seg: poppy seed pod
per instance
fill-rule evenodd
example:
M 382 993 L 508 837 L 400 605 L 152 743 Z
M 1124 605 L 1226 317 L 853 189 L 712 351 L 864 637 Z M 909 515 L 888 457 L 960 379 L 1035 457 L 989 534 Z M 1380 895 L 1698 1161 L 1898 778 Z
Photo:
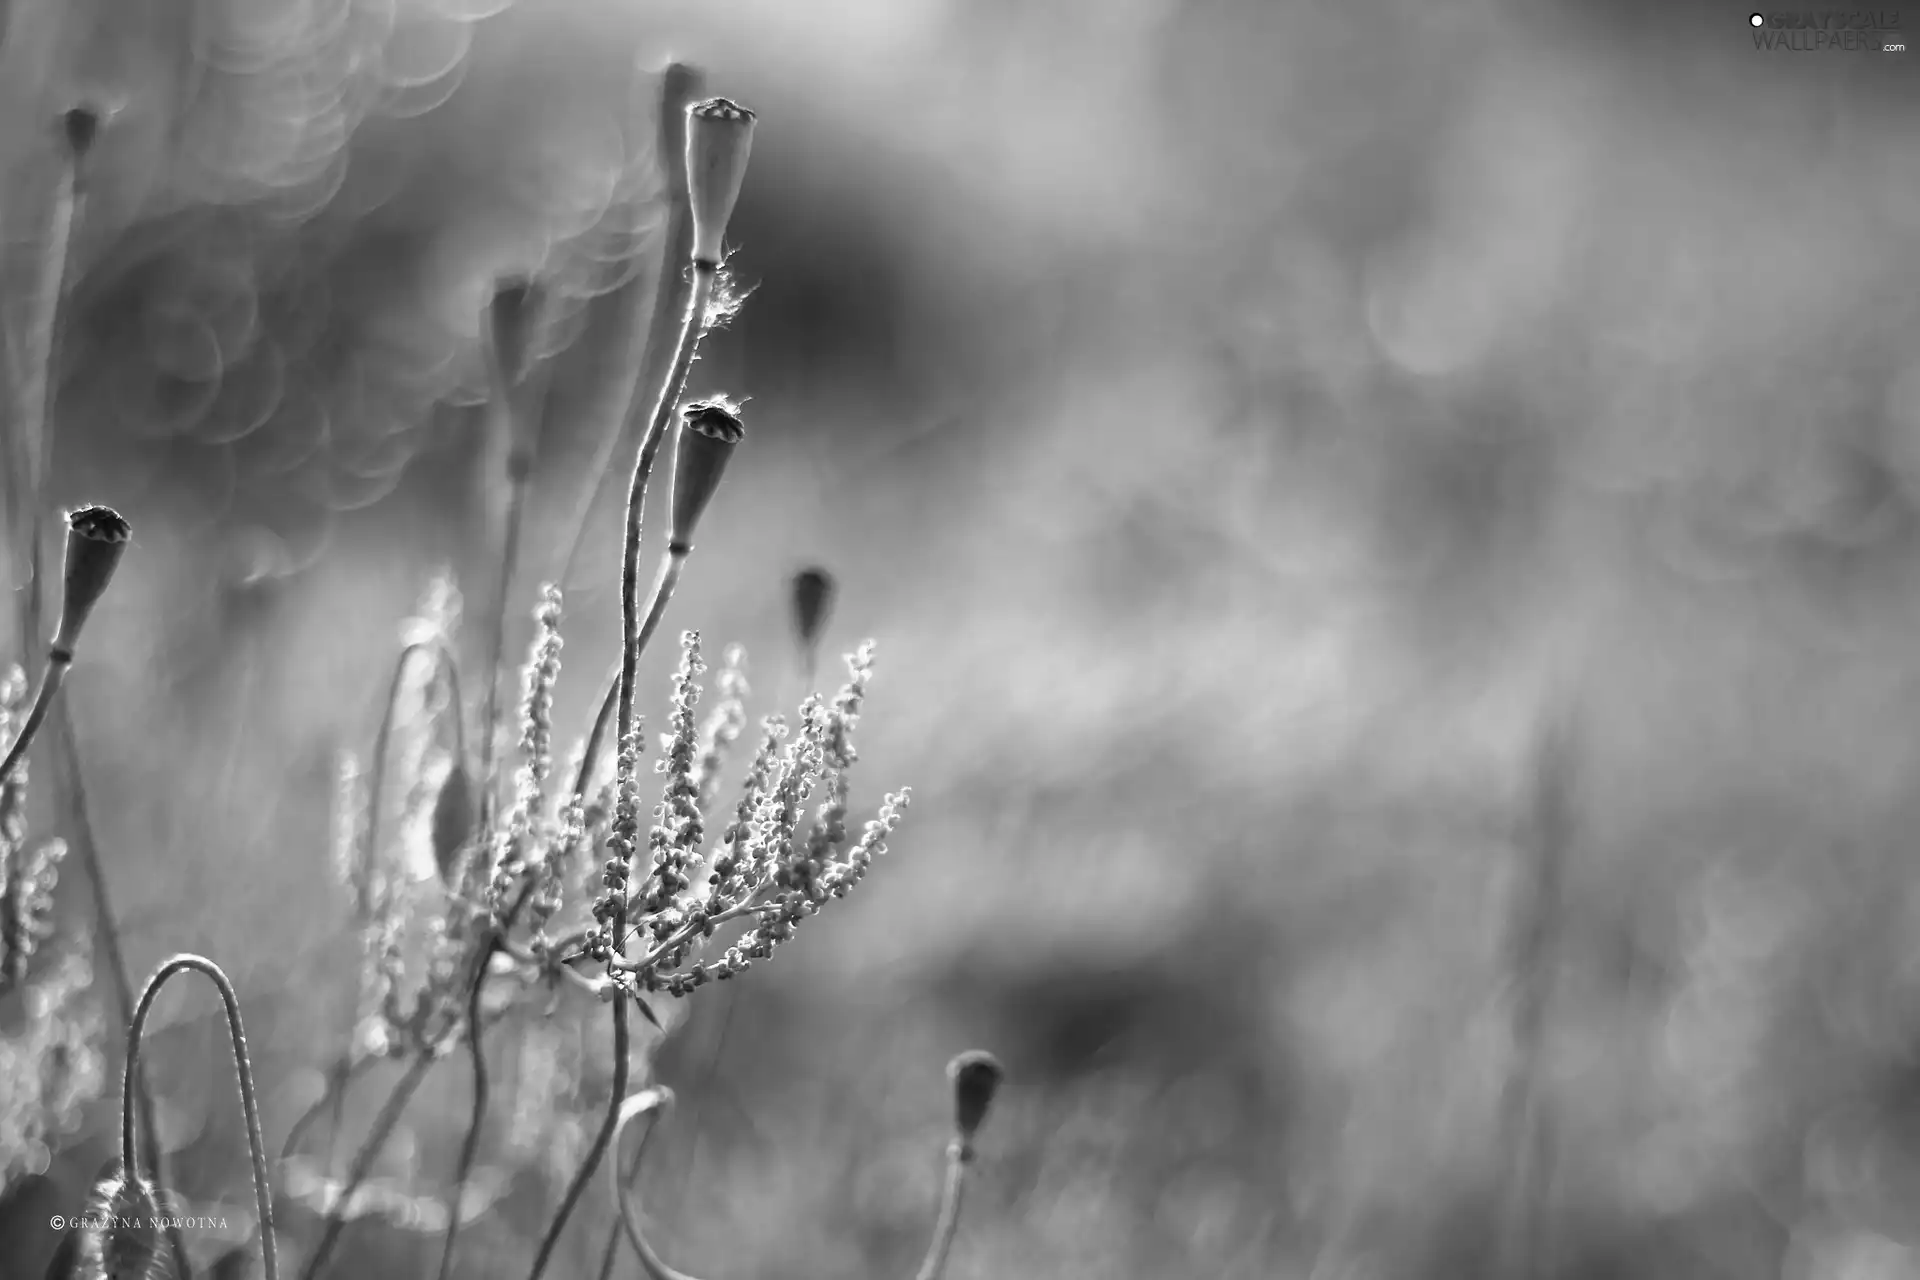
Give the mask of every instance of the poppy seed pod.
M 475 792 L 470 774 L 457 757 L 451 764 L 438 792 L 430 821 L 430 841 L 437 870 L 443 885 L 450 889 L 457 889 L 459 860 L 474 832 L 477 822 Z
M 691 402 L 681 410 L 682 422 L 676 445 L 675 466 L 672 483 L 669 551 L 680 556 L 689 552 L 694 528 L 716 490 L 728 460 L 744 434 L 744 428 L 732 405 L 722 399 Z
M 131 528 L 127 521 L 112 509 L 102 506 L 86 506 L 68 512 L 64 567 L 64 594 L 58 626 L 51 645 L 54 656 L 70 661 L 82 627 L 108 587 L 131 538 Z
M 812 649 L 817 643 L 832 610 L 835 590 L 834 578 L 825 568 L 810 565 L 796 573 L 791 582 L 792 617 L 799 642 L 804 649 Z
M 97 136 L 102 114 L 92 106 L 83 104 L 73 107 L 62 115 L 62 128 L 70 153 L 77 159 L 84 158 L 89 152 Z
M 716 265 L 721 261 L 724 234 L 738 198 L 750 154 L 755 113 L 726 98 L 712 98 L 688 107 L 686 156 L 689 202 L 694 231 L 691 255 L 695 262 Z
M 947 1070 L 952 1083 L 955 1108 L 955 1130 L 962 1143 L 969 1144 L 983 1122 L 1005 1074 L 1004 1069 L 992 1054 L 982 1050 L 970 1050 L 957 1055 L 949 1064 Z
M 488 340 L 493 360 L 505 385 L 511 387 L 523 381 L 532 362 L 532 338 L 540 318 L 545 299 L 544 288 L 535 280 L 524 277 L 506 277 L 498 281 L 488 307 Z

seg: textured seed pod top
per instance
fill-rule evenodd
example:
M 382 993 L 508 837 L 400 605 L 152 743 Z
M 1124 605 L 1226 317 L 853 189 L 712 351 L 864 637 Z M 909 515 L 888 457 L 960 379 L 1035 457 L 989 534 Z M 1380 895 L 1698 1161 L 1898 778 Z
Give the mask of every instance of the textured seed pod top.
M 969 1050 L 952 1059 L 947 1069 L 954 1093 L 956 1133 L 963 1143 L 969 1143 L 978 1131 L 1005 1076 L 1004 1068 L 992 1054 L 982 1050 Z
M 756 113 L 730 100 L 716 97 L 688 107 L 686 162 L 690 208 L 694 230 L 691 255 L 695 262 L 717 264 L 721 260 L 724 235 L 740 192 L 750 153 Z
M 722 398 L 690 402 L 681 411 L 682 421 L 677 440 L 671 500 L 669 549 L 680 554 L 690 550 L 694 527 L 714 494 L 733 450 L 744 437 L 744 427 L 733 405 Z
M 85 623 L 109 585 L 131 538 L 130 524 L 115 511 L 103 506 L 84 506 L 68 512 L 64 568 L 64 593 L 60 618 L 52 646 L 54 652 L 70 657 Z

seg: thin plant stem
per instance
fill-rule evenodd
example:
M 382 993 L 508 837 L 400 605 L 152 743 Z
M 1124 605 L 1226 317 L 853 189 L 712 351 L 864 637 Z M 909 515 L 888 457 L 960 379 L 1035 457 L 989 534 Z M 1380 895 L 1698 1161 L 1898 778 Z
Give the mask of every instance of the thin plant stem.
M 249 1143 L 265 1280 L 277 1280 L 277 1262 L 272 1221 L 272 1202 L 264 1138 L 257 1105 L 257 1098 L 237 994 L 228 978 L 216 963 L 198 955 L 182 954 L 165 962 L 148 982 L 135 1009 L 128 1034 L 127 1067 L 123 1081 L 122 1162 L 129 1178 L 139 1176 L 135 1155 L 134 1118 L 137 1109 L 135 1081 L 140 1071 L 139 1054 L 145 1024 L 153 1003 L 163 985 L 175 974 L 189 970 L 198 972 L 214 984 L 224 1005 Z
M 411 1060 L 405 1072 L 387 1099 L 356 1156 L 324 1222 L 321 1236 L 302 1274 L 302 1280 L 314 1280 L 331 1257 L 345 1223 L 345 1211 L 352 1198 L 370 1172 L 374 1162 L 434 1062 L 430 1055 L 420 1054 Z
M 56 409 L 62 313 L 73 236 L 84 197 L 81 160 L 70 147 L 65 147 L 64 163 L 54 192 L 47 241 L 42 251 L 24 362 L 24 385 L 21 390 L 22 448 L 27 503 L 15 512 L 28 554 L 26 596 L 22 615 L 23 655 L 31 653 L 38 643 L 44 616 L 44 539 L 41 526 L 49 471 L 49 433 Z
M 633 729 L 635 693 L 638 664 L 644 644 L 638 610 L 638 584 L 641 535 L 648 479 L 668 422 L 681 393 L 706 323 L 706 316 L 718 268 L 714 262 L 696 260 L 692 265 L 693 287 L 679 337 L 674 362 L 658 394 L 634 470 L 628 496 L 623 544 L 621 582 L 622 646 L 616 722 L 619 743 L 623 749 Z M 627 931 L 626 899 L 623 894 L 611 926 L 614 939 L 625 939 Z M 664 566 L 661 585 L 656 587 L 653 614 L 664 608 L 663 589 L 670 594 L 672 583 Z M 671 575 L 677 578 L 677 565 Z
M 647 482 L 667 426 L 682 391 L 706 323 L 706 316 L 718 266 L 710 262 L 692 263 L 693 284 L 672 365 L 660 389 L 638 457 L 629 490 L 623 545 L 622 578 L 623 647 L 616 722 L 620 742 L 624 744 L 632 728 L 638 661 L 641 651 L 638 587 L 640 548 Z M 656 587 L 656 602 L 662 592 Z
M 598 1280 L 609 1280 L 618 1252 L 624 1224 L 624 1203 L 622 1209 L 622 1220 L 618 1220 L 610 1227 L 598 1274 Z M 646 1139 L 651 1134 L 651 1124 L 627 1162 L 625 1173 L 616 1180 L 616 1199 L 622 1196 L 624 1187 L 631 1184 L 640 1174 Z M 621 1135 L 617 1129 L 612 1142 L 613 1153 L 617 1157 Z
M 287 1131 L 279 1158 L 283 1164 L 290 1158 L 302 1137 L 323 1112 L 331 1111 L 339 1115 L 338 1104 L 347 1087 L 376 1062 L 383 1060 L 379 1055 L 368 1054 L 352 1060 L 338 1074 L 330 1074 L 326 1088 L 321 1097 L 308 1107 Z
M 430 639 L 408 642 L 396 657 L 369 764 L 367 827 L 354 873 L 355 915 L 363 927 L 371 908 L 369 896 L 383 810 L 386 765 L 401 690 L 410 661 L 424 653 L 439 658 L 437 669 L 447 681 L 456 725 L 456 751 L 464 751 L 464 733 L 460 718 L 460 690 L 457 664 L 441 639 Z M 328 1071 L 328 1090 L 323 1100 L 330 1099 L 332 1112 L 324 1163 L 331 1172 L 338 1132 L 344 1119 L 343 1108 L 357 1014 L 350 1011 L 344 1047 Z
M 449 1218 L 438 1272 L 439 1280 L 446 1280 L 450 1274 L 460 1222 L 465 1190 L 477 1152 L 489 1100 L 489 1083 L 481 1029 L 483 980 L 470 985 L 468 1003 L 468 1044 L 473 1080 L 470 1119 L 460 1152 L 449 1210 Z
M 613 1002 L 613 1045 L 614 1071 L 609 1104 L 601 1125 L 575 1177 L 569 1186 L 544 1236 L 527 1280 L 540 1280 L 550 1261 L 567 1222 L 609 1147 L 625 1098 L 629 1072 L 629 1016 L 626 996 L 620 994 Z
M 1514 1001 L 1512 1019 L 1514 1058 L 1506 1083 L 1502 1120 L 1505 1183 L 1501 1206 L 1505 1219 L 1500 1238 L 1503 1273 L 1512 1280 L 1530 1280 L 1546 1266 L 1546 1185 L 1552 1175 L 1553 1127 L 1544 1096 L 1543 1076 L 1549 1015 L 1558 963 L 1565 861 L 1572 838 L 1570 796 L 1573 774 L 1569 721 L 1561 708 L 1550 710 L 1534 749 L 1530 815 L 1517 852 L 1522 861 L 1521 891 L 1514 900 L 1510 960 Z
M 316 1253 L 304 1272 L 304 1280 L 312 1280 L 329 1255 L 344 1224 L 344 1210 L 351 1197 L 364 1180 L 425 1075 L 436 1059 L 430 1051 L 417 1052 L 407 1071 L 392 1091 L 350 1166 L 346 1182 L 330 1212 Z M 533 885 L 528 881 L 497 927 L 489 928 L 476 950 L 463 987 L 467 1008 L 477 1007 L 479 999 L 473 990 L 485 983 L 493 954 L 531 896 Z M 469 1036 L 478 1035 L 482 1027 L 478 1024 L 469 1027 Z
M 485 698 L 480 725 L 480 750 L 479 777 L 481 782 L 480 823 L 483 830 L 492 825 L 497 805 L 496 761 L 501 670 L 505 660 L 507 619 L 511 609 L 511 586 L 518 556 L 529 478 L 529 461 L 516 457 L 509 465 L 510 478 L 497 573 L 492 626 L 488 639 L 488 661 Z
M 620 1215 L 614 1231 L 622 1231 L 652 1280 L 695 1280 L 690 1276 L 672 1267 L 663 1259 L 645 1235 L 640 1222 L 638 1199 L 631 1186 L 640 1171 L 645 1150 L 656 1126 L 660 1112 L 665 1104 L 664 1100 L 645 1109 L 649 1122 L 637 1142 L 625 1179 L 615 1172 L 613 1190 Z M 621 1134 L 626 1124 L 636 1113 L 632 1109 L 623 1108 L 612 1139 L 613 1147 L 617 1155 Z
M 43 670 L 33 703 L 0 764 L 0 783 L 11 777 L 23 759 L 46 719 L 72 665 L 72 655 L 52 655 Z
M 593 459 L 588 480 L 572 518 L 562 568 L 556 581 L 566 590 L 571 581 L 592 513 L 619 451 L 652 419 L 641 419 L 633 410 L 641 401 L 638 391 L 665 381 L 676 349 L 673 343 L 675 321 L 684 314 L 692 287 L 691 275 L 683 268 L 692 251 L 693 229 L 685 162 L 686 108 L 704 92 L 704 74 L 696 65 L 672 61 L 662 72 L 656 151 L 668 204 L 653 305 L 635 379 L 628 390 L 617 429 L 605 433 Z
M 940 1208 L 932 1239 L 916 1276 L 916 1280 L 938 1280 L 943 1275 L 957 1230 L 963 1202 L 967 1167 L 971 1158 L 971 1151 L 963 1140 L 957 1139 L 948 1147 L 945 1180 Z
M 123 1026 L 131 1024 L 135 1003 L 131 977 L 93 831 L 77 741 L 68 710 L 63 701 L 54 716 L 53 733 L 65 779 L 72 834 L 71 845 L 83 866 L 93 899 L 98 939 L 114 986 Z M 137 1101 L 141 1138 L 150 1154 L 150 1179 L 157 1197 L 164 1206 L 167 1186 L 162 1150 L 144 1063 L 136 1064 L 129 1082 Z M 170 1219 L 166 1232 L 177 1275 L 188 1280 L 192 1274 L 181 1229 Z

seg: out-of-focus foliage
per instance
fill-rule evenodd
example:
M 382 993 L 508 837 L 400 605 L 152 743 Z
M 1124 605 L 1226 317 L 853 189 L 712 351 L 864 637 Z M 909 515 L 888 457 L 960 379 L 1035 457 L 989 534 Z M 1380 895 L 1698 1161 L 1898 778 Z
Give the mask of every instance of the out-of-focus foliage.
M 177 949 L 206 949 L 243 976 L 276 1133 L 317 1093 L 322 1034 L 351 1000 L 342 920 L 289 904 L 328 901 L 327 804 L 336 749 L 365 746 L 399 619 L 441 563 L 472 574 L 479 305 L 494 272 L 545 260 L 565 282 L 550 452 L 537 479 L 530 545 L 557 560 L 609 362 L 592 321 L 654 215 L 645 65 L 688 56 L 761 114 L 733 266 L 761 288 L 703 354 L 695 385 L 751 395 L 756 424 L 669 621 L 772 655 L 785 643 L 784 582 L 803 563 L 831 564 L 840 590 L 824 648 L 871 632 L 889 657 L 863 749 L 873 776 L 915 779 L 914 824 L 842 929 L 794 946 L 792 971 L 698 1008 L 656 1066 L 684 1103 L 658 1141 L 647 1199 L 672 1257 L 708 1273 L 884 1274 L 917 1256 L 938 1181 L 942 1061 L 963 1044 L 991 1044 L 1012 1072 L 954 1274 L 1448 1277 L 1484 1274 L 1499 1215 L 1502 1089 L 1514 1062 L 1512 908 L 1527 868 L 1528 752 L 1542 707 L 1576 707 L 1583 741 L 1537 1082 L 1554 1142 L 1542 1194 L 1553 1275 L 1920 1276 L 1915 1040 L 1920 1024 L 1920 886 L 1910 845 L 1919 742 L 1920 148 L 1910 54 L 1757 52 L 1743 14 L 1712 5 L 1103 0 L 623 3 L 366 0 L 5 4 L 0 123 L 7 280 L 30 269 L 54 112 L 77 90 L 121 106 L 96 148 L 53 464 L 60 498 L 109 497 L 143 532 L 72 696 L 136 970 Z M 152 1074 L 189 1197 L 241 1199 L 212 1029 L 181 1022 L 158 1037 Z M 570 598 L 569 673 L 594 672 L 612 655 L 616 518 L 608 507 Z M 57 1184 L 21 1190 L 0 1214 L 0 1261 L 44 1259 L 99 1150 L 75 1146 Z M 405 1206 L 450 1170 L 465 1086 L 452 1084 L 377 1171 Z M 360 1238 L 340 1263 L 415 1275 L 434 1256 L 418 1210 Z M 503 1195 L 473 1229 L 519 1259 L 543 1198 Z M 490 1157 L 551 1190 L 519 1118 Z M 564 1075 L 604 1088 L 605 1054 L 566 1045 Z M 562 680 L 556 723 L 582 723 L 586 677 Z M 597 1265 L 604 1205 L 576 1260 Z

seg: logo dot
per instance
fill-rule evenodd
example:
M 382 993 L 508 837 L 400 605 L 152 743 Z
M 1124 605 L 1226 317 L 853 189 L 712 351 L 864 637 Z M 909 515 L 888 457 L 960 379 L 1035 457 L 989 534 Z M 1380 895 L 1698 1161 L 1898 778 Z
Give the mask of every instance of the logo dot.
M 1758 28 L 1764 25 L 1765 21 L 1764 15 L 1758 12 L 1751 13 L 1749 21 L 1752 27 Z

